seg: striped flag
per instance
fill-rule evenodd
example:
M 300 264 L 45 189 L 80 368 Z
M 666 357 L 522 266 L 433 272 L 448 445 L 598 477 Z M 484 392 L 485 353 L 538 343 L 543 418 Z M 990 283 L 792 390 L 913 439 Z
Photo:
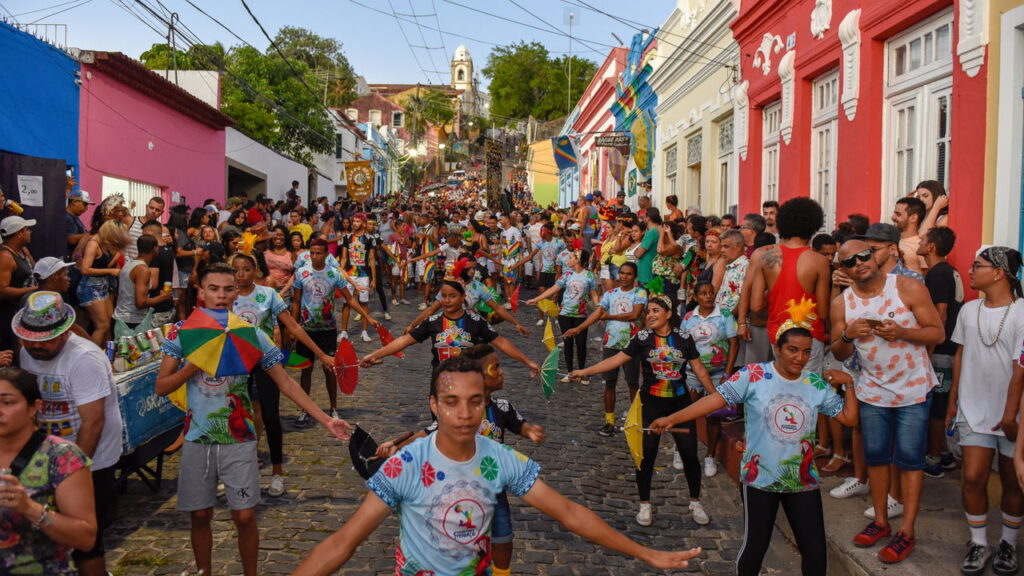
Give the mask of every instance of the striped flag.
M 564 170 L 573 168 L 577 166 L 578 162 L 576 145 L 572 138 L 565 136 L 560 136 L 552 139 L 553 152 L 556 164 L 560 170 Z

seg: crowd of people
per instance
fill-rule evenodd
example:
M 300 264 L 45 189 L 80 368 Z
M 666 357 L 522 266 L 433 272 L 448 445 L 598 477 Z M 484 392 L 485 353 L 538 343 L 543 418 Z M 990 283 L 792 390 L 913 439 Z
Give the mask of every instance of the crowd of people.
M 154 196 L 139 212 L 117 195 L 95 204 L 87 192 L 69 187 L 66 255 L 34 260 L 28 249 L 34 222 L 11 214 L 0 221 L 0 350 L 0 389 L 0 467 L 2 520 L 22 537 L 18 555 L 0 557 L 3 567 L 67 574 L 72 550 L 80 574 L 104 574 L 102 532 L 114 507 L 114 473 L 121 449 L 116 389 L 104 348 L 115 325 L 181 323 L 195 308 L 228 309 L 257 328 L 262 358 L 250 374 L 215 378 L 187 360 L 173 329 L 165 343 L 155 391 L 166 396 L 185 385 L 188 399 L 178 485 L 177 509 L 190 512 L 196 565 L 206 575 L 212 572 L 212 510 L 221 484 L 233 514 L 244 572 L 257 574 L 259 467 L 272 465 L 268 497 L 286 493 L 280 393 L 299 405 L 298 428 L 316 421 L 344 440 L 351 434 L 338 403 L 334 353 L 340 340 L 372 341 L 368 331 L 400 306 L 417 306 L 419 314 L 394 340 L 358 360 L 369 369 L 419 342 L 430 341 L 428 428 L 382 443 L 366 501 L 340 531 L 315 549 L 296 574 L 327 574 L 338 568 L 392 509 L 402 510 L 397 572 L 510 574 L 512 531 L 507 493 L 515 494 L 586 538 L 659 567 L 681 567 L 700 551 L 658 552 L 642 547 L 542 483 L 536 461 L 501 446 L 506 429 L 539 443 L 544 429 L 520 415 L 507 399 L 490 396 L 503 388 L 502 357 L 521 363 L 535 377 L 542 367 L 494 327 L 505 322 L 523 339 L 547 321 L 541 308 L 556 307 L 565 383 L 600 377 L 605 384 L 594 409 L 594 433 L 617 437 L 625 417 L 616 406 L 620 368 L 631 402 L 639 402 L 644 438 L 636 477 L 639 526 L 653 524 L 652 483 L 661 432 L 674 436 L 673 467 L 683 471 L 689 492 L 688 510 L 699 527 L 714 522 L 701 500 L 702 478 L 718 474 L 723 421 L 745 419 L 741 480 L 746 520 L 736 571 L 743 576 L 759 573 L 780 504 L 794 529 L 805 575 L 827 573 L 820 474 L 853 469 L 829 497 L 871 496 L 867 527 L 852 537 L 855 546 L 879 548 L 881 562 L 900 563 L 914 550 L 923 480 L 962 467 L 964 512 L 970 539 L 961 569 L 966 574 L 1018 572 L 1016 541 L 1023 515 L 1024 443 L 1016 442 L 1024 381 L 1024 316 L 1018 251 L 998 246 L 982 249 L 970 265 L 970 287 L 985 296 L 966 303 L 960 273 L 946 260 L 956 242 L 942 185 L 928 181 L 897 202 L 887 223 L 854 213 L 827 234 L 823 209 L 810 198 L 763 202 L 761 213 L 715 216 L 681 208 L 673 195 L 656 207 L 648 190 L 630 210 L 621 191 L 613 200 L 587 194 L 567 208 L 538 206 L 521 185 L 503 194 L 500 206 L 486 207 L 476 187 L 448 188 L 430 197 L 394 195 L 361 202 L 299 201 L 296 182 L 283 200 L 235 197 L 190 209 Z M 1001 540 L 987 542 L 987 480 L 995 457 L 1003 487 Z M 460 524 L 445 515 L 444 477 L 475 495 L 479 510 L 459 510 Z M 309 399 L 315 362 L 323 369 L 330 404 L 325 411 Z M 290 353 L 305 360 L 298 383 L 281 366 Z M 708 449 L 701 460 L 695 422 L 704 417 Z M 59 462 L 46 476 L 29 473 L 47 462 Z M 461 536 L 437 539 L 454 525 Z M 426 468 L 444 472 L 421 482 Z M 600 359 L 587 352 L 599 340 Z M 270 453 L 257 451 L 264 435 Z M 89 227 L 80 219 L 93 206 Z

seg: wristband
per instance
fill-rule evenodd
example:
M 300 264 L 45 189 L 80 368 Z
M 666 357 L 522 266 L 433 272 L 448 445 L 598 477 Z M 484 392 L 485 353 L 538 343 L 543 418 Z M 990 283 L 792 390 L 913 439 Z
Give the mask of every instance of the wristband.
M 747 322 L 743 322 L 741 323 L 737 323 L 737 326 L 748 326 L 748 324 Z
M 841 333 L 841 340 L 846 343 L 853 343 L 855 340 L 851 338 L 848 338 L 844 331 L 842 332 Z

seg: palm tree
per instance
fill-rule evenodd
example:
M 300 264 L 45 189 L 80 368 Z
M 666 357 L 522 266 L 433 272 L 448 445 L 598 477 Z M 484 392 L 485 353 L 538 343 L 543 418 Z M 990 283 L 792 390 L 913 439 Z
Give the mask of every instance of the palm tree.
M 405 109 L 405 129 L 410 136 L 412 146 L 418 144 L 432 126 L 442 126 L 451 122 L 455 117 L 452 99 L 447 95 L 439 91 L 428 89 L 422 91 L 418 88 L 416 93 L 407 97 L 402 104 Z

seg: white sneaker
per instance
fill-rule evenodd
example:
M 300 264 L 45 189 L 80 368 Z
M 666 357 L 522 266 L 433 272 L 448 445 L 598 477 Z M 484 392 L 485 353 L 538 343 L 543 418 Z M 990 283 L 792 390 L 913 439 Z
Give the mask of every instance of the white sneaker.
M 570 383 L 574 381 L 567 375 L 560 380 L 561 383 Z
M 653 509 L 651 503 L 641 503 L 635 518 L 637 523 L 642 526 L 650 526 L 653 522 Z
M 672 465 L 674 469 L 678 470 L 682 470 L 684 467 L 681 457 L 678 451 L 673 451 L 673 460 Z
M 384 312 L 384 319 L 389 321 L 392 320 L 392 317 L 390 313 L 388 312 Z
M 271 481 L 268 491 L 268 495 L 273 498 L 277 498 L 283 495 L 285 491 L 284 480 L 282 475 L 273 475 Z
M 410 303 L 407 299 L 403 298 L 399 300 L 400 301 L 402 305 L 409 305 Z
M 896 500 L 889 494 L 887 497 L 887 514 L 889 520 L 902 516 L 904 512 L 904 506 Z M 864 512 L 864 516 L 871 520 L 875 520 L 875 512 L 873 506 L 868 508 Z
M 399 303 L 398 299 L 392 299 L 392 305 L 397 306 L 399 305 Z
M 354 323 L 355 322 L 359 322 L 362 320 L 362 316 L 361 313 L 356 313 L 353 318 Z
M 371 342 L 371 338 L 366 330 L 362 331 L 360 337 L 363 342 Z
M 335 408 L 330 409 L 330 410 L 328 414 L 330 418 L 335 419 L 340 419 L 339 411 Z
M 342 330 L 339 334 L 338 339 L 339 343 L 342 340 L 348 340 L 349 338 L 347 331 Z
M 844 499 L 854 496 L 870 494 L 870 488 L 867 482 L 861 482 L 855 477 L 847 477 L 840 485 L 832 489 L 829 493 L 831 497 L 838 499 Z
M 545 322 L 546 321 L 542 318 L 543 319 L 538 320 L 535 325 L 538 326 L 543 326 Z
M 717 471 L 717 465 L 715 459 L 712 457 L 706 457 L 704 460 L 704 474 L 708 477 L 712 477 L 716 475 Z
M 418 310 L 422 311 L 426 309 L 427 307 L 428 306 L 424 303 L 420 303 L 418 307 Z
M 506 309 L 511 310 L 512 307 L 510 302 L 506 302 L 502 304 L 502 307 Z
M 700 502 L 691 501 L 689 505 L 689 509 L 693 516 L 694 521 L 699 525 L 703 526 L 710 524 L 710 518 Z

